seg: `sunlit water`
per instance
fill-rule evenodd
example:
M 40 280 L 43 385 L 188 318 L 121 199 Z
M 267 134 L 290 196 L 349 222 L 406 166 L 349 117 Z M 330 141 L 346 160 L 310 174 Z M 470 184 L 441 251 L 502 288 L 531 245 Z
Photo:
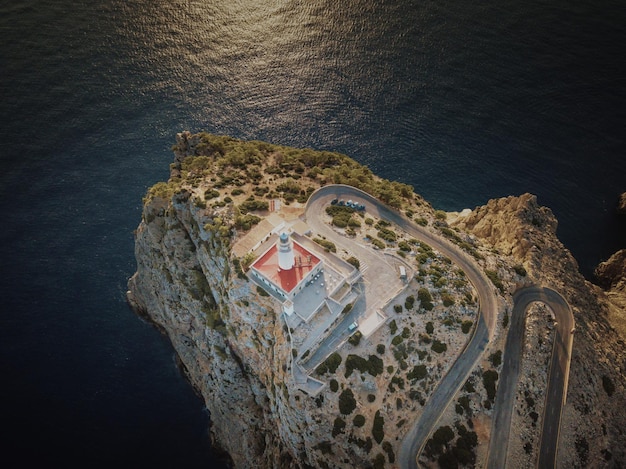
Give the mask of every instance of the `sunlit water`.
M 385 177 L 410 183 L 437 208 L 454 211 L 479 205 L 494 197 L 531 192 L 559 218 L 559 235 L 589 277 L 595 264 L 626 243 L 626 227 L 612 214 L 618 194 L 626 189 L 624 130 L 626 99 L 624 10 L 620 2 L 510 1 L 467 2 L 367 1 L 118 1 L 80 2 L 38 0 L 0 3 L 0 135 L 2 139 L 0 182 L 2 284 L 0 336 L 3 422 L 13 435 L 6 443 L 28 462 L 63 461 L 67 467 L 136 461 L 163 467 L 206 467 L 212 459 L 206 441 L 207 414 L 177 371 L 168 342 L 129 311 L 124 301 L 125 282 L 134 270 L 132 231 L 140 220 L 141 196 L 149 185 L 167 177 L 175 133 L 188 128 L 346 153 Z

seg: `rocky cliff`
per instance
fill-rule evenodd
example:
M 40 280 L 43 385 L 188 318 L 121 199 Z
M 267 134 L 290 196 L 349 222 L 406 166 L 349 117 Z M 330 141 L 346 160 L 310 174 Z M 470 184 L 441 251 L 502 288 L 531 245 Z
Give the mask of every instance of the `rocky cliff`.
M 191 385 L 202 395 L 211 414 L 213 442 L 229 454 L 235 467 L 395 467 L 393 454 L 402 437 L 403 425 L 435 385 L 429 382 L 416 395 L 397 372 L 428 355 L 421 347 L 405 348 L 397 362 L 383 353 L 392 346 L 392 334 L 385 330 L 376 342 L 347 346 L 376 356 L 374 349 L 383 357 L 386 373 L 337 376 L 324 391 L 312 397 L 298 388 L 291 370 L 295 354 L 290 329 L 285 325 L 277 304 L 246 277 L 242 270 L 247 260 L 233 255 L 231 246 L 264 216 L 263 198 L 276 198 L 295 213 L 315 187 L 334 181 L 361 187 L 389 204 L 411 212 L 418 222 L 435 226 L 445 224 L 427 203 L 400 184 L 383 182 L 343 155 L 296 150 L 256 142 L 249 144 L 222 137 L 185 133 L 178 135 L 170 181 L 153 186 L 145 197 L 141 223 L 136 232 L 137 271 L 129 281 L 128 301 L 134 309 L 155 323 L 170 338 Z M 626 374 L 625 345 L 609 323 L 607 294 L 581 277 L 575 260 L 556 238 L 557 222 L 549 209 L 539 206 L 535 197 L 529 194 L 490 201 L 450 225 L 475 245 L 489 262 L 500 264 L 506 284 L 505 296 L 513 292 L 516 282 L 538 282 L 559 290 L 572 305 L 577 323 L 569 390 L 561 434 L 560 467 L 610 466 L 626 460 L 624 426 L 626 418 L 624 378 Z M 359 414 L 345 423 L 336 393 L 361 388 L 363 399 L 356 395 Z M 436 335 L 441 326 L 435 322 L 445 317 L 453 324 L 433 285 L 429 284 L 436 299 L 432 317 Z M 457 315 L 470 314 L 453 293 L 446 291 Z M 461 351 L 464 335 L 457 326 L 457 337 L 447 345 Z M 406 314 L 404 321 L 407 331 L 423 320 Z M 524 267 L 525 279 L 513 272 L 512 264 Z M 375 428 L 382 419 L 384 432 L 379 441 Z M 438 279 L 447 272 L 442 258 Z M 460 289 L 458 295 L 471 297 L 471 293 Z M 437 372 L 445 372 L 445 358 Z M 463 278 L 455 278 L 456 283 L 463 288 Z
M 484 206 L 476 208 L 467 216 L 456 219 L 455 226 L 471 233 L 495 248 L 500 255 L 512 257 L 524 266 L 530 281 L 554 288 L 564 296 L 572 307 L 576 323 L 567 399 L 562 422 L 558 458 L 560 467 L 620 467 L 626 459 L 626 436 L 623 431 L 626 420 L 626 409 L 620 404 L 626 397 L 624 378 L 626 374 L 626 345 L 609 319 L 611 304 L 606 293 L 597 286 L 584 279 L 579 271 L 577 262 L 556 236 L 557 220 L 549 209 L 538 204 L 535 195 L 525 194 L 521 196 L 491 200 Z M 624 267 L 623 260 L 617 260 L 602 270 L 613 273 L 610 278 L 615 279 Z

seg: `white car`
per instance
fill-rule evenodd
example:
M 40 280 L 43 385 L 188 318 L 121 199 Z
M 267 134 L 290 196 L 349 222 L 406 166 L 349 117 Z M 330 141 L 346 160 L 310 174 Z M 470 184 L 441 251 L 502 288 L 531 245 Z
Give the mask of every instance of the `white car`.
M 348 328 L 350 332 L 354 331 L 358 327 L 358 323 L 356 321 L 351 324 L 350 324 Z

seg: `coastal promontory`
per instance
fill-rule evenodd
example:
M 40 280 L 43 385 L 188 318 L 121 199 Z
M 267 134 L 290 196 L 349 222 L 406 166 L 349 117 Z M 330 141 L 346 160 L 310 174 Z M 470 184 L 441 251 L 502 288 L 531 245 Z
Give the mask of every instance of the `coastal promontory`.
M 407 184 L 382 179 L 346 155 L 185 131 L 176 136 L 169 180 L 155 184 L 144 196 L 142 218 L 135 235 L 136 272 L 129 281 L 127 297 L 133 309 L 158 327 L 171 340 L 184 375 L 203 398 L 210 413 L 212 443 L 226 454 L 233 467 L 286 468 L 416 467 L 416 460 L 431 467 L 487 467 L 504 458 L 508 467 L 534 467 L 542 460 L 560 467 L 616 467 L 626 459 L 625 344 L 610 322 L 608 294 L 581 276 L 575 259 L 556 237 L 556 217 L 530 193 L 488 201 L 484 206 L 452 214 L 434 208 Z M 493 422 L 505 422 L 506 434 Z

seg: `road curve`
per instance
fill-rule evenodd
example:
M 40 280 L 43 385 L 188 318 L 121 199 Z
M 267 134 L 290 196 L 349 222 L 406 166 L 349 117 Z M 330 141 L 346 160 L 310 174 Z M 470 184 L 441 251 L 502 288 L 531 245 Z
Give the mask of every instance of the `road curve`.
M 476 289 L 479 300 L 479 309 L 477 323 L 474 333 L 464 351 L 452 365 L 424 406 L 422 414 L 405 435 L 398 456 L 398 466 L 405 468 L 417 468 L 416 459 L 441 416 L 456 393 L 465 382 L 484 350 L 486 345 L 493 336 L 497 314 L 497 301 L 492 283 L 484 274 L 480 266 L 459 248 L 440 236 L 433 233 L 426 229 L 415 224 L 398 212 L 392 209 L 365 192 L 347 185 L 329 185 L 319 189 L 310 196 L 305 209 L 305 218 L 309 212 L 309 207 L 320 207 L 335 198 L 349 198 L 365 202 L 367 212 L 396 224 L 401 229 L 417 239 L 426 243 L 450 259 L 465 272 L 468 279 Z
M 565 402 L 573 338 L 574 318 L 568 303 L 555 291 L 548 288 L 533 286 L 518 290 L 514 296 L 514 305 L 504 353 L 503 365 L 496 396 L 492 428 L 497 429 L 492 435 L 490 442 L 487 468 L 498 469 L 505 467 L 513 408 L 519 374 L 520 362 L 525 329 L 524 324 L 525 313 L 533 302 L 542 302 L 549 306 L 554 313 L 557 322 L 544 409 L 543 423 L 539 459 L 537 467 L 548 468 L 555 466 L 562 406 Z

